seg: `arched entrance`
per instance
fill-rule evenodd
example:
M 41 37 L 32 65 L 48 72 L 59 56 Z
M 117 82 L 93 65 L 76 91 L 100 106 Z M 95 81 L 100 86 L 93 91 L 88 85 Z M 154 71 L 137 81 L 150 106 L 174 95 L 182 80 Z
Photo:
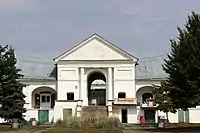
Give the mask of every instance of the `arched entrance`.
M 87 86 L 88 92 L 88 104 L 91 105 L 101 106 L 102 104 L 102 106 L 106 105 L 106 79 L 105 75 L 100 72 L 92 72 L 92 73 L 88 75 L 87 84 L 89 85 Z
M 136 93 L 137 98 L 141 105 L 141 112 L 139 117 L 138 118 L 142 116 L 143 117 L 144 117 L 146 122 L 153 122 L 151 123 L 155 122 L 156 118 L 156 110 L 155 112 L 156 108 L 152 105 L 154 104 L 149 104 L 153 102 L 154 95 L 153 94 L 154 87 L 152 86 L 144 86 L 140 88 L 139 88 Z
M 46 86 L 42 86 L 37 88 L 32 92 L 32 108 L 39 109 L 46 109 L 53 108 L 55 104 L 56 96 L 56 91 L 52 88 Z
M 149 99 L 152 98 L 153 100 L 153 94 L 151 93 L 143 93 L 142 96 L 142 103 L 146 102 L 148 98 Z

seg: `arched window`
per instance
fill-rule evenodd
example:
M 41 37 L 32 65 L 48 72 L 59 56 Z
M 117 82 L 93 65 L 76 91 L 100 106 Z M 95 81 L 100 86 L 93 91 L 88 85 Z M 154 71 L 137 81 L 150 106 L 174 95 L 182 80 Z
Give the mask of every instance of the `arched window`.
M 143 93 L 142 96 L 142 103 L 146 102 L 146 99 L 153 98 L 153 94 L 151 93 Z
M 119 92 L 118 94 L 118 98 L 126 98 L 126 93 L 124 92 Z

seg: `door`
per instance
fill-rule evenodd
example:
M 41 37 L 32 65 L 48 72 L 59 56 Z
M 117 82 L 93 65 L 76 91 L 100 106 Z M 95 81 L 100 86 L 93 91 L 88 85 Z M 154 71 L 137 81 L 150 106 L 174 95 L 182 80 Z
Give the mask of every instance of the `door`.
M 155 123 L 155 110 L 144 110 L 145 121 L 148 123 Z
M 63 111 L 63 121 L 67 121 L 68 119 L 72 117 L 72 109 L 68 109 L 64 108 Z
M 49 94 L 40 94 L 41 99 L 40 97 L 41 100 L 40 103 L 41 101 L 40 105 L 42 109 L 43 109 L 51 108 L 51 95 Z
M 183 123 L 184 121 L 184 114 L 183 110 L 178 110 L 178 119 L 179 123 Z
M 189 114 L 189 110 L 186 110 L 185 113 L 185 122 L 188 123 L 189 123 L 189 118 L 190 120 Z
M 127 109 L 122 109 L 122 113 L 121 111 L 122 115 L 122 123 L 127 123 Z
M 49 110 L 38 110 L 38 120 L 40 123 L 44 123 L 49 122 Z

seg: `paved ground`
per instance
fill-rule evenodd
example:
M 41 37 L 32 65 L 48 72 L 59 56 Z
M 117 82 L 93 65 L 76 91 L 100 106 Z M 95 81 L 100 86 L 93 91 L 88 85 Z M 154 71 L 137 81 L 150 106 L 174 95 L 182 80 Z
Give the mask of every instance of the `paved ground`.
M 140 130 L 142 129 L 141 127 L 134 125 L 126 125 L 125 128 L 124 133 L 156 133 L 152 131 L 153 132 L 149 131 L 145 131 L 146 128 L 147 129 L 152 128 L 152 129 L 155 127 L 145 127 L 143 128 L 145 130 Z M 155 132 L 158 133 L 164 133 L 162 132 Z M 171 133 L 169 132 L 163 132 L 166 133 Z

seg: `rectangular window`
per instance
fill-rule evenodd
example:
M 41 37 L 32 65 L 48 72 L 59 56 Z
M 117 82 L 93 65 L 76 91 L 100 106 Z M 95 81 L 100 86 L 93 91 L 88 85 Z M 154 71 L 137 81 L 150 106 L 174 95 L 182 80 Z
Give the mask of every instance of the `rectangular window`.
M 118 98 L 126 98 L 126 93 L 122 92 L 119 92 L 118 94 Z
M 44 95 L 42 96 L 41 97 L 41 102 L 43 103 L 52 101 L 50 99 L 52 98 L 49 96 Z
M 50 102 L 50 96 L 47 96 L 47 102 Z
M 67 93 L 67 100 L 74 100 L 74 93 Z
M 46 96 L 42 96 L 42 102 L 46 102 Z

